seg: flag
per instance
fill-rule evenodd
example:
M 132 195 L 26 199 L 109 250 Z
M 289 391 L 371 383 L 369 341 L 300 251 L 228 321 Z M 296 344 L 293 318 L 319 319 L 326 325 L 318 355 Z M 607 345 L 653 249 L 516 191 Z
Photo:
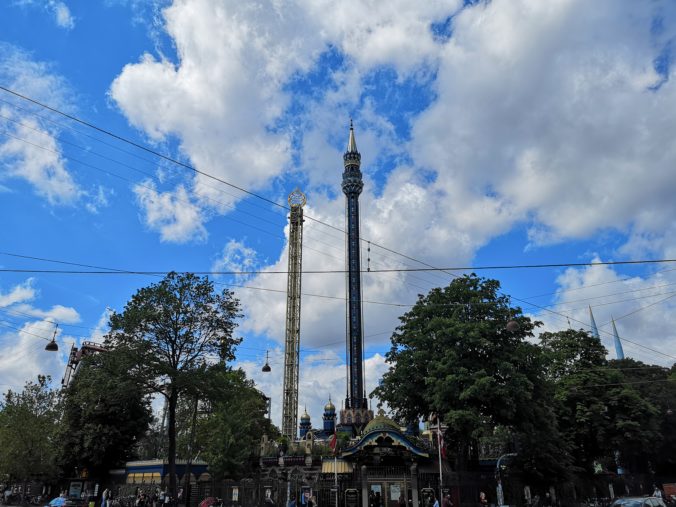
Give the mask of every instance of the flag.
M 442 458 L 445 459 L 446 459 L 446 450 L 443 433 L 440 432 L 439 440 L 439 444 Z
M 334 453 L 336 452 L 337 444 L 337 434 L 335 429 L 334 428 L 334 433 L 329 442 L 329 446 Z

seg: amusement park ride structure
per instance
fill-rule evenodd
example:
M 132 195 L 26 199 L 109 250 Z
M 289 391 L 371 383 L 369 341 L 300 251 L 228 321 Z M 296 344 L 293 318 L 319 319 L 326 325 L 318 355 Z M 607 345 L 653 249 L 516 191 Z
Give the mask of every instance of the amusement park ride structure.
M 290 225 L 288 255 L 288 275 L 285 348 L 284 365 L 282 425 L 282 434 L 291 440 L 295 440 L 297 433 L 299 370 L 301 295 L 302 254 L 303 216 L 303 207 L 306 202 L 306 197 L 300 190 L 296 189 L 289 195 L 288 200 L 290 207 Z

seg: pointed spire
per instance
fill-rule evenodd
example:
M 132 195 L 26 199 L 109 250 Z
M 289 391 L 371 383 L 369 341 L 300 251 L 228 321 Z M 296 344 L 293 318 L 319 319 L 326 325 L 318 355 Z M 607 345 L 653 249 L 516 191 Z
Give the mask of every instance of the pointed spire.
M 346 153 L 358 153 L 355 137 L 354 133 L 353 122 L 351 118 L 350 121 L 350 127 L 349 138 Z
M 598 330 L 592 311 L 591 306 L 589 306 L 589 311 L 591 326 L 591 333 L 593 337 L 600 340 L 600 336 Z
M 615 323 L 614 318 L 611 317 L 614 339 L 614 343 L 616 354 L 616 359 L 620 360 L 624 359 L 624 354 L 623 349 Z

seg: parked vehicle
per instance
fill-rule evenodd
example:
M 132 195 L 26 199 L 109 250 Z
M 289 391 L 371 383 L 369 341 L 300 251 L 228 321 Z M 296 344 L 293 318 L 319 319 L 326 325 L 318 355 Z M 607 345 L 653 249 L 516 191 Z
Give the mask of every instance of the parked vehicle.
M 622 498 L 618 498 L 612 502 L 611 507 L 666 507 L 666 505 L 662 499 L 657 497 L 626 497 Z

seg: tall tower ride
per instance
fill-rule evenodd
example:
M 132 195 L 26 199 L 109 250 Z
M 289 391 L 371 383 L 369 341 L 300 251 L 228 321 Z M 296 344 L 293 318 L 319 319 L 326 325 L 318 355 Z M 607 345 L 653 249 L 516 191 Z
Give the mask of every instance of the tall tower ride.
M 296 189 L 289 195 L 288 200 L 290 207 L 290 225 L 288 255 L 288 275 L 285 348 L 283 394 L 282 434 L 292 440 L 296 438 L 298 405 L 299 365 L 300 331 L 302 255 L 303 207 L 306 202 L 306 197 L 300 190 Z
M 364 381 L 363 358 L 363 331 L 361 277 L 359 196 L 363 188 L 362 174 L 360 170 L 361 156 L 357 149 L 352 122 L 351 121 L 347 149 L 344 155 L 344 171 L 342 177 L 342 189 L 346 197 L 347 242 L 346 246 L 347 258 L 347 309 L 346 313 L 347 323 L 346 335 L 348 358 L 347 370 L 348 386 L 345 408 L 340 413 L 341 424 L 356 427 L 367 423 L 374 416 L 368 409 Z

